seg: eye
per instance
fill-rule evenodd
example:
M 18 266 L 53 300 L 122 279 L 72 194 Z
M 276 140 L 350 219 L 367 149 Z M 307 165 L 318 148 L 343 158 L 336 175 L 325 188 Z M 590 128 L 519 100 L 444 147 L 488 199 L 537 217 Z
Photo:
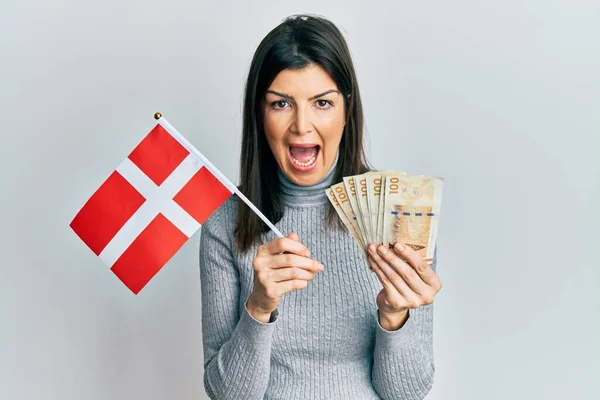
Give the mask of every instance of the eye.
M 318 102 L 317 103 L 321 109 L 327 109 L 333 107 L 333 103 L 332 102 L 327 100 L 320 99 L 316 101 Z
M 271 107 L 274 109 L 279 110 L 283 108 L 285 108 L 285 104 L 287 104 L 287 101 L 285 100 L 279 100 L 271 103 Z M 283 107 L 278 107 L 281 106 L 282 106 L 282 102 L 283 103 Z
M 418 195 L 420 193 L 418 191 L 414 191 L 414 195 Z

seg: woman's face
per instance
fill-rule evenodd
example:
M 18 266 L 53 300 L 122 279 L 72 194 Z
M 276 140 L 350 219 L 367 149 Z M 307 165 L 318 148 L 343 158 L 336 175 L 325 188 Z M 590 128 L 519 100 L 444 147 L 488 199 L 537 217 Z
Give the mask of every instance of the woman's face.
M 321 180 L 333 165 L 341 139 L 345 122 L 343 94 L 339 92 L 335 83 L 324 69 L 314 63 L 302 69 L 296 70 L 285 69 L 278 74 L 267 91 L 265 98 L 263 118 L 266 137 L 273 154 L 280 168 L 292 182 L 305 186 L 314 184 Z

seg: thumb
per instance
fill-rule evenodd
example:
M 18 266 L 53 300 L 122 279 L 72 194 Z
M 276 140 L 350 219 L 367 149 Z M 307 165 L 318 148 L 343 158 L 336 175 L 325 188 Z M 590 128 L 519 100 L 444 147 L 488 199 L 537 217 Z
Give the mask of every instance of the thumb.
M 300 239 L 297 233 L 293 232 L 289 234 L 288 237 L 289 238 L 296 241 L 300 241 Z

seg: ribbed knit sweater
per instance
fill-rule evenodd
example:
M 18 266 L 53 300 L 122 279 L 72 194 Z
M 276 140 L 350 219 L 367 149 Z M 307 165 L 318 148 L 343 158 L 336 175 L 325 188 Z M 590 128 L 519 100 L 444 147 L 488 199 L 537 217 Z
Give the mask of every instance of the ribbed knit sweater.
M 252 263 L 259 243 L 243 254 L 234 250 L 234 230 L 240 200 L 234 195 L 216 211 L 201 228 L 199 261 L 202 299 L 202 324 L 204 359 L 204 384 L 207 394 L 213 399 L 286 399 L 424 399 L 433 384 L 434 366 L 432 334 L 433 324 L 433 305 L 410 309 L 407 321 L 398 331 L 387 331 L 379 324 L 376 297 L 382 286 L 347 230 L 329 226 L 326 222 L 328 203 L 324 190 L 333 183 L 333 167 L 322 180 L 313 186 L 298 186 L 279 171 L 281 192 L 285 206 L 283 218 L 274 225 L 285 235 L 295 231 L 311 253 L 311 257 L 321 262 L 325 267 L 304 289 L 284 294 L 269 323 L 260 322 L 249 314 L 245 304 L 252 293 L 254 274 Z M 272 231 L 261 235 L 261 244 L 277 237 Z

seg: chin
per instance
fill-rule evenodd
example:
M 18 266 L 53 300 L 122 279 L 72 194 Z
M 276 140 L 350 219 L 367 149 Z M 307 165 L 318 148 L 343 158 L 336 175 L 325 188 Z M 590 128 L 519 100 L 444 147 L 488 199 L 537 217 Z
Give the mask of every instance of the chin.
M 324 174 L 310 174 L 313 176 L 304 176 L 299 178 L 297 183 L 303 186 L 311 186 L 315 184 L 321 180 L 323 178 Z
M 299 172 L 290 166 L 285 170 L 288 178 L 293 182 L 299 185 L 304 186 L 310 186 L 315 184 L 322 180 L 326 173 L 325 168 L 324 170 L 320 164 L 319 166 L 312 171 L 308 172 Z

